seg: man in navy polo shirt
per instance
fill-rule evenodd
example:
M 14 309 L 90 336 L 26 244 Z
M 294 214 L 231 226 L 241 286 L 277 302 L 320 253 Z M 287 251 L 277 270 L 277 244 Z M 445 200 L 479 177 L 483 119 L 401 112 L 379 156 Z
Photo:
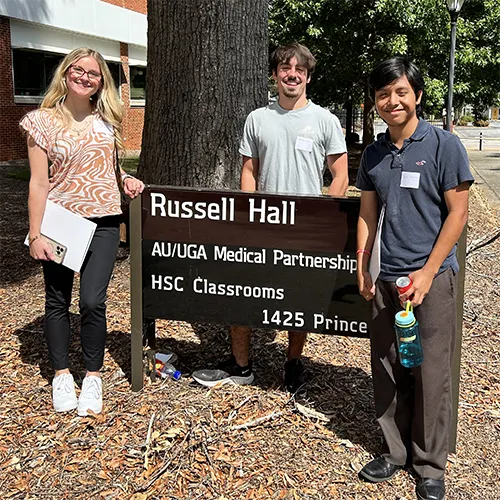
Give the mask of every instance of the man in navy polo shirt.
M 403 57 L 394 57 L 379 64 L 370 75 L 369 81 L 377 111 L 388 127 L 386 134 L 368 147 L 363 154 L 356 184 L 362 190 L 357 240 L 358 282 L 360 293 L 372 303 L 372 318 L 370 328 L 372 369 L 376 415 L 384 436 L 385 452 L 364 466 L 360 473 L 361 478 L 374 482 L 386 481 L 406 465 L 413 467 L 418 477 L 416 492 L 419 500 L 442 500 L 445 494 L 444 475 L 447 461 L 449 428 L 451 412 L 451 369 L 456 333 L 456 276 L 458 269 L 456 246 L 467 219 L 469 188 L 473 181 L 466 153 L 458 138 L 448 132 L 433 127 L 419 117 L 424 90 L 423 78 L 414 64 Z M 411 300 L 418 321 L 425 359 L 419 368 L 407 369 L 399 363 L 393 326 L 395 315 L 407 300 Z M 368 266 L 382 206 L 385 212 L 380 233 L 380 273 L 374 284 L 368 270 Z M 410 276 L 413 285 L 403 294 L 399 295 L 394 282 L 400 276 Z

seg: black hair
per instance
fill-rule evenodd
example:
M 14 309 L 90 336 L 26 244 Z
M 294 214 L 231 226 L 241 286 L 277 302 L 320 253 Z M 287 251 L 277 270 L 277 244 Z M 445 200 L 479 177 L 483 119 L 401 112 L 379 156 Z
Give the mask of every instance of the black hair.
M 406 76 L 417 98 L 420 92 L 422 96 L 420 103 L 416 108 L 417 116 L 422 116 L 422 109 L 424 101 L 424 80 L 417 66 L 411 61 L 405 57 L 401 56 L 395 56 L 380 63 L 375 67 L 369 76 L 368 82 L 372 99 L 374 100 L 375 92 L 388 85 L 401 77 Z
M 291 44 L 280 46 L 271 53 L 270 60 L 270 66 L 271 72 L 277 72 L 278 64 L 288 64 L 292 58 L 295 57 L 300 65 L 306 68 L 308 77 L 313 73 L 316 65 L 316 60 L 308 48 L 298 43 L 291 43 Z

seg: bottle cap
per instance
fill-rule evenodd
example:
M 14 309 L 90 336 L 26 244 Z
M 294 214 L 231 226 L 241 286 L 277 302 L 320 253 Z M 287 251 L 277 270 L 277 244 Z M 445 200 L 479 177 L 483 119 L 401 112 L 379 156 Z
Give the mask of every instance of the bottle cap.
M 416 321 L 410 301 L 407 301 L 405 310 L 398 312 L 395 316 L 395 321 L 396 325 L 404 327 L 408 327 L 413 325 Z
M 181 377 L 181 372 L 177 370 L 171 375 L 174 380 L 179 380 Z

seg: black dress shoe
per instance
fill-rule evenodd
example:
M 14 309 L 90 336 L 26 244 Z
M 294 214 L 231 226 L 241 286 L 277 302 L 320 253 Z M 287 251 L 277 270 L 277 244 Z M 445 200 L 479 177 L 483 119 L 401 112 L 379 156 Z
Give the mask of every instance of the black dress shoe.
M 373 460 L 364 466 L 359 473 L 360 477 L 371 482 L 375 483 L 384 481 L 388 480 L 394 476 L 397 472 L 403 468 L 403 466 L 393 464 L 389 463 L 381 457 L 380 457 Z
M 421 478 L 417 485 L 416 492 L 418 500 L 443 500 L 445 497 L 445 489 L 444 480 L 439 480 L 428 478 Z

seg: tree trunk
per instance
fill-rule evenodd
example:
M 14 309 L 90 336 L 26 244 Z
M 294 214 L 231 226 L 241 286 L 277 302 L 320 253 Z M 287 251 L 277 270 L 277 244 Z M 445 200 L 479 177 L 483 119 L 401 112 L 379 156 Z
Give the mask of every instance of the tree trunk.
M 219 188 L 239 188 L 241 161 L 238 149 L 245 119 L 249 112 L 267 103 L 268 44 L 267 27 L 268 0 L 148 0 L 148 64 L 147 69 L 145 122 L 138 176 L 147 183 L 154 184 Z
M 364 102 L 363 117 L 363 146 L 365 147 L 372 143 L 374 139 L 374 104 L 371 98 L 369 88 L 367 83 L 365 86 Z

